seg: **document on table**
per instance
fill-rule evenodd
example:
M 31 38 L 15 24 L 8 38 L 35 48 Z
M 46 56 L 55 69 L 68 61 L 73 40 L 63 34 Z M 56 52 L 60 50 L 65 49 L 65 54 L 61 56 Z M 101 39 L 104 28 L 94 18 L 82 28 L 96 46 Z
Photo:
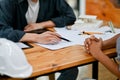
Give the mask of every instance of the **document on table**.
M 85 38 L 89 37 L 87 36 L 89 35 L 79 37 L 81 36 L 78 35 L 78 31 L 68 30 L 65 28 L 55 28 L 57 33 L 61 35 L 62 37 L 67 39 L 71 41 L 72 42 L 68 42 L 63 40 L 57 44 L 51 45 L 53 44 L 45 45 L 37 43 L 37 45 L 39 45 L 43 47 L 47 48 L 51 50 L 54 50 L 64 48 L 70 46 L 79 44 L 77 45 L 79 45 L 83 43 Z
M 56 32 L 62 36 L 62 37 L 67 39 L 71 41 L 72 42 L 68 42 L 63 40 L 57 44 L 51 45 L 53 44 L 45 45 L 37 43 L 36 44 L 49 49 L 51 50 L 55 50 L 63 48 L 74 45 L 84 45 L 84 43 L 85 39 L 91 36 L 92 35 L 79 35 L 80 33 L 80 31 L 70 30 L 65 29 L 67 28 L 55 28 Z M 115 33 L 105 32 L 110 30 L 110 28 L 108 27 L 101 27 L 103 28 L 96 29 L 96 31 L 103 32 L 103 34 L 97 34 L 93 35 L 97 37 L 97 38 L 101 38 L 100 37 L 104 40 L 108 39 L 112 37 L 120 32 L 120 29 L 116 29 L 116 33 L 114 34 Z M 94 29 L 93 31 L 95 31 Z
M 57 44 L 51 44 L 47 45 L 36 43 L 36 44 L 49 49 L 51 50 L 55 50 L 63 48 L 74 45 L 76 44 L 73 42 L 67 42 L 63 40 Z

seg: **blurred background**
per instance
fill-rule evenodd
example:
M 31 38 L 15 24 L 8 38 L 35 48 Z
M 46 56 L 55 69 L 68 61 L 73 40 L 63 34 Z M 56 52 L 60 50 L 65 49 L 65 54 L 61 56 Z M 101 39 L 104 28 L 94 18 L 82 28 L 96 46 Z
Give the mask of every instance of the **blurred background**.
M 120 29 L 120 0 L 85 0 L 86 4 L 85 8 L 86 10 L 85 9 L 85 14 L 90 15 L 96 15 L 98 19 L 104 20 L 104 22 L 112 21 L 115 27 L 119 27 Z M 66 0 L 70 5 L 73 9 L 77 17 L 80 15 L 80 10 L 81 12 L 80 5 L 79 6 L 80 2 L 78 1 L 82 1 L 84 0 Z

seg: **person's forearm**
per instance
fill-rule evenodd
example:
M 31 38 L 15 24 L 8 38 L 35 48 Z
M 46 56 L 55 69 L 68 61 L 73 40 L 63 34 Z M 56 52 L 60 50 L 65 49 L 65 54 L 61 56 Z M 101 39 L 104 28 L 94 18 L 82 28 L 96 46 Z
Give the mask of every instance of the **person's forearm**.
M 50 21 L 47 21 L 39 23 L 41 26 L 46 28 L 53 27 L 55 26 L 54 22 L 53 22 L 49 20 Z
M 113 37 L 109 39 L 104 41 L 103 44 L 102 49 L 105 49 L 112 48 L 116 46 L 116 41 L 119 36 L 120 38 L 120 34 L 118 34 Z
M 116 63 L 111 60 L 110 58 L 100 51 L 96 56 L 94 56 L 98 61 L 102 63 L 105 67 L 115 75 L 120 78 L 120 74 L 119 67 Z

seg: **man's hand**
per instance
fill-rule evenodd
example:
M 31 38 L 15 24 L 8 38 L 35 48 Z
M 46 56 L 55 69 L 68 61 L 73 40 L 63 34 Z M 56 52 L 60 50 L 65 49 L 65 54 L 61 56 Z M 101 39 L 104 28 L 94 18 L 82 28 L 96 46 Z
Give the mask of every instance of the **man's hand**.
M 52 21 L 48 20 L 50 21 L 46 21 L 38 23 L 32 23 L 27 25 L 24 29 L 25 32 L 28 31 L 39 29 L 47 28 L 51 28 L 55 26 L 55 25 Z
M 30 24 L 27 24 L 29 25 L 25 26 L 24 30 L 25 32 L 38 29 L 42 29 L 45 28 L 41 25 L 39 24 L 41 23 L 34 23 Z
M 58 37 L 60 37 L 60 35 L 54 32 L 47 31 L 47 32 L 42 33 L 42 34 L 28 33 L 25 34 L 20 41 L 27 42 L 37 42 L 43 44 L 55 44 L 60 42 L 62 40 Z

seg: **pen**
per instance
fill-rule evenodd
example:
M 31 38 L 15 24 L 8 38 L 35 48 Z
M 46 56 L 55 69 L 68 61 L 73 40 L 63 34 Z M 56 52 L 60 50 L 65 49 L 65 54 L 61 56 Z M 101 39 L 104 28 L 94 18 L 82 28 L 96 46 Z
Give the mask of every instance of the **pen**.
M 100 32 L 90 32 L 84 31 L 81 33 L 89 35 L 96 34 L 104 34 Z
M 68 42 L 72 42 L 71 41 L 65 38 L 61 37 L 58 37 L 61 39 Z
M 112 33 L 115 33 L 114 27 L 112 21 L 109 21 L 108 23 L 112 31 Z

